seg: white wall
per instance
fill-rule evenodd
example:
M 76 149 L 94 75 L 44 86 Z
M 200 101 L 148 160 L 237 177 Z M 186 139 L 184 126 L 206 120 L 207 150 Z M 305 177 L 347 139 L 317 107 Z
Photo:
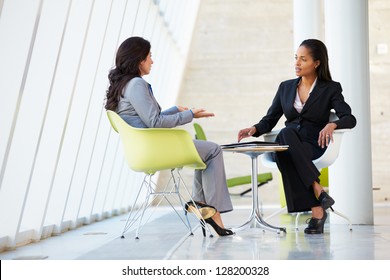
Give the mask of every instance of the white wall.
M 155 92 L 163 107 L 173 104 L 176 99 L 180 85 L 200 0 L 183 1 L 177 0 L 87 0 L 83 1 L 61 0 L 2 0 L 0 6 L 0 250 L 14 247 L 127 211 L 132 203 L 132 196 L 143 175 L 130 172 L 122 156 L 122 149 L 118 137 L 112 130 L 105 115 L 104 104 L 105 91 L 108 85 L 107 75 L 113 64 L 116 49 L 123 40 L 133 35 L 142 36 L 151 42 L 154 62 L 152 73 L 147 79 L 152 83 Z

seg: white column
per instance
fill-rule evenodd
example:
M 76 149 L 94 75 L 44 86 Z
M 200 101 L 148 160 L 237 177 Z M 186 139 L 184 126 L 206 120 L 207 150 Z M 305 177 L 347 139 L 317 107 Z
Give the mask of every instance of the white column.
M 310 38 L 321 39 L 323 35 L 321 31 L 322 19 L 321 0 L 294 0 L 294 53 L 302 41 Z
M 370 103 L 369 72 L 368 4 L 368 0 L 326 0 L 324 4 L 325 16 L 325 36 L 330 58 L 330 67 L 333 79 L 340 82 L 343 88 L 343 95 L 352 108 L 353 113 L 357 119 L 357 126 L 343 138 L 340 154 L 335 164 L 329 168 L 330 194 L 336 200 L 335 209 L 349 217 L 353 224 L 373 224 L 372 172 L 371 151 Z M 331 223 L 344 223 L 344 221 L 333 214 L 331 218 Z

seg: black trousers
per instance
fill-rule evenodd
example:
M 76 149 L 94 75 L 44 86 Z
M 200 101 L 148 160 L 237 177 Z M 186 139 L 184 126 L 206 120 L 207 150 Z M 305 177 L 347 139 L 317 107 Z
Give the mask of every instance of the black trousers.
M 280 132 L 277 137 L 276 141 L 281 144 L 285 145 L 289 145 L 289 149 L 285 151 L 275 153 L 275 159 L 282 176 L 283 183 L 288 211 L 289 213 L 296 212 L 310 211 L 312 207 L 321 206 L 315 195 L 311 184 L 315 181 L 319 182 L 319 177 L 320 173 L 312 162 L 312 160 L 319 157 L 326 150 L 323 150 L 319 147 L 303 140 L 297 129 L 290 127 L 285 127 Z

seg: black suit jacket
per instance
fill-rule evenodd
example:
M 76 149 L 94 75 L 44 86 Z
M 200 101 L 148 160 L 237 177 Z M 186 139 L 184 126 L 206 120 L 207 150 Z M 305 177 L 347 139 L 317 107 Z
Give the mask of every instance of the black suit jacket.
M 270 107 L 266 115 L 258 123 L 254 125 L 256 128 L 256 132 L 253 136 L 257 137 L 272 130 L 276 125 L 281 117 L 285 114 L 286 120 L 285 125 L 291 127 L 295 127 L 299 132 L 303 140 L 311 143 L 317 145 L 317 142 L 319 133 L 329 121 L 330 113 L 333 108 L 336 114 L 339 119 L 333 122 L 337 124 L 337 129 L 348 128 L 353 128 L 356 124 L 356 118 L 352 115 L 350 106 L 346 103 L 342 94 L 342 88 L 340 83 L 333 81 L 329 82 L 317 81 L 316 85 L 311 93 L 304 106 L 300 114 L 293 106 L 296 95 L 296 90 L 301 77 L 296 79 L 288 80 L 281 83 Z

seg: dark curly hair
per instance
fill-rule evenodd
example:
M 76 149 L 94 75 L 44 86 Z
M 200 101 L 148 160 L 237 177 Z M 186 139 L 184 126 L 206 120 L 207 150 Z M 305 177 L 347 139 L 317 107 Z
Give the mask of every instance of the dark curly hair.
M 139 67 L 140 63 L 146 59 L 151 50 L 151 46 L 150 42 L 140 37 L 130 37 L 121 44 L 117 51 L 115 63 L 115 67 L 110 70 L 108 77 L 110 84 L 106 92 L 106 100 L 105 109 L 115 111 L 118 105 L 120 98 L 123 97 L 123 89 L 130 80 L 135 77 L 140 77 L 140 71 Z
M 300 45 L 305 47 L 309 50 L 314 61 L 318 60 L 320 61 L 320 65 L 316 68 L 318 77 L 319 80 L 328 81 L 332 81 L 332 79 L 329 67 L 328 60 L 328 54 L 327 49 L 325 45 L 322 41 L 315 39 L 308 39 L 303 41 Z

